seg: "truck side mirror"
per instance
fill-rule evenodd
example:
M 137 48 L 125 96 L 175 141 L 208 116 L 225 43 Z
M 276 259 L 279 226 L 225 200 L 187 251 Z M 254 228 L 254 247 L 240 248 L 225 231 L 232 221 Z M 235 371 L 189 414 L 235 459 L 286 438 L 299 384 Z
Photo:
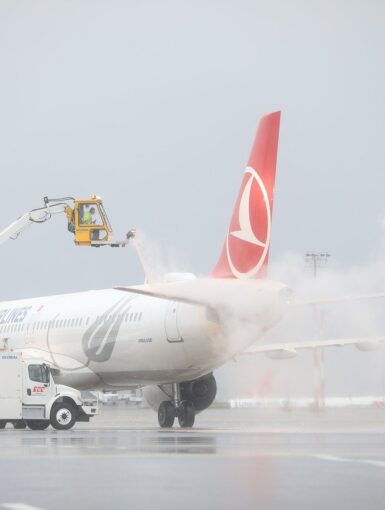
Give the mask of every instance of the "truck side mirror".
M 50 382 L 50 369 L 48 365 L 44 364 L 43 365 L 44 373 L 44 377 L 45 381 L 44 382 L 44 386 L 49 386 Z

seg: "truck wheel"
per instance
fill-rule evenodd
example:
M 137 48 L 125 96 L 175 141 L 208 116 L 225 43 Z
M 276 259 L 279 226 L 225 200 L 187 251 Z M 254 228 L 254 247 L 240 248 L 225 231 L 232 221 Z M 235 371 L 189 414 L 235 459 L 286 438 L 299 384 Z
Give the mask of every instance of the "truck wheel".
M 53 427 L 58 430 L 67 430 L 73 427 L 76 421 L 77 414 L 75 409 L 73 405 L 64 402 L 62 403 L 58 402 L 52 406 L 50 417 L 50 422 Z
M 18 420 L 13 422 L 13 425 L 15 429 L 26 429 L 26 425 L 27 426 L 24 420 Z
M 8 423 L 4 420 L 0 420 L 0 429 L 4 429 L 6 427 L 6 423 Z
M 27 426 L 32 430 L 43 430 L 47 429 L 50 424 L 51 423 L 47 420 L 28 420 L 27 422 Z

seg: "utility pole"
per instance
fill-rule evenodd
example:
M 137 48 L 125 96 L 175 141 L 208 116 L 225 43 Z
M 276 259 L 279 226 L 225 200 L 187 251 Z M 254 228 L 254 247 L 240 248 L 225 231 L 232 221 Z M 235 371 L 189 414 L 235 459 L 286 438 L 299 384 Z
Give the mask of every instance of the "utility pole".
M 313 390 L 314 410 L 319 411 L 325 404 L 325 354 L 323 348 L 317 348 L 313 350 L 313 363 L 314 383 Z M 316 252 L 309 252 L 305 254 L 305 262 L 307 268 L 311 269 L 314 278 L 317 278 L 318 270 L 326 267 L 331 255 L 326 252 L 314 253 Z M 315 325 L 315 334 L 316 340 L 319 339 L 323 319 L 317 308 L 317 305 L 314 305 L 313 309 Z

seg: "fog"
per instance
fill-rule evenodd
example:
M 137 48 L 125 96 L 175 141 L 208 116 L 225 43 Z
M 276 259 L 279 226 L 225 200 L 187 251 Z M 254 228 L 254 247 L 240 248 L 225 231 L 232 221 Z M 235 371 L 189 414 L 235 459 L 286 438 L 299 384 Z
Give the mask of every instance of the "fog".
M 355 301 L 348 299 L 339 303 L 290 307 L 281 322 L 261 338 L 259 344 L 284 343 L 320 340 L 384 336 L 385 328 L 385 299 L 364 299 Z M 239 398 L 278 397 L 283 398 L 312 397 L 317 379 L 312 350 L 299 351 L 295 358 L 283 360 L 271 360 L 261 353 L 251 356 L 241 356 L 218 371 L 220 398 Z M 299 254 L 287 253 L 279 259 L 272 261 L 269 276 L 289 284 L 293 290 L 293 303 L 297 300 L 303 302 L 319 299 L 328 299 L 358 296 L 384 291 L 385 286 L 385 257 L 380 257 L 368 264 L 342 267 L 331 259 L 327 267 L 319 269 L 315 279 L 311 269 L 305 263 L 305 257 Z M 345 397 L 374 395 L 385 397 L 385 345 L 371 352 L 361 352 L 354 346 L 324 348 L 325 397 L 341 396 Z
M 152 259 L 165 259 L 162 269 L 185 270 L 208 275 L 218 257 L 258 120 L 266 112 L 282 109 L 282 117 L 273 222 L 270 276 L 290 284 L 302 296 L 343 294 L 358 291 L 384 290 L 382 238 L 378 231 L 384 215 L 385 68 L 383 64 L 385 4 L 379 0 L 297 1 L 154 1 L 97 0 L 57 1 L 1 0 L 0 5 L 0 112 L 1 223 L 4 227 L 22 213 L 41 204 L 42 197 L 102 195 L 117 237 L 136 226 Z M 63 216 L 44 225 L 32 227 L 17 240 L 1 245 L 0 298 L 5 300 L 142 282 L 144 274 L 133 248 L 92 250 L 74 247 Z M 233 363 L 218 372 L 221 393 L 249 393 L 261 379 L 269 382 L 271 394 L 291 393 L 312 394 L 312 354 L 305 352 L 293 360 L 273 362 L 264 358 Z M 316 333 L 310 317 L 288 317 L 265 341 L 296 341 L 319 335 L 324 337 L 383 332 L 381 303 L 360 304 L 348 309 L 340 305 L 324 311 L 322 331 Z M 382 392 L 383 352 L 361 353 L 350 347 L 326 353 L 327 389 L 334 392 Z M 326 251 L 332 255 L 329 267 L 320 273 L 316 282 L 303 271 L 304 255 L 307 250 Z

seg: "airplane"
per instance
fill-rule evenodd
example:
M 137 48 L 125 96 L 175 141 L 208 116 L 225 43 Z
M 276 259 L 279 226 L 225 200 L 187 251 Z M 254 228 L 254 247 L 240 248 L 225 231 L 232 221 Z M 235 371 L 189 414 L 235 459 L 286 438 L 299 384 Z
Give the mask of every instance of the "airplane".
M 130 287 L 124 286 L 113 288 L 0 303 L 0 336 L 10 349 L 20 350 L 26 355 L 43 358 L 50 367 L 56 383 L 82 389 L 115 390 L 142 386 L 144 398 L 158 414 L 159 425 L 164 428 L 172 427 L 177 417 L 180 427 L 193 427 L 196 414 L 209 407 L 215 399 L 217 387 L 213 371 L 243 352 L 253 352 L 253 345 L 281 319 L 292 302 L 292 292 L 286 284 L 267 279 L 280 118 L 280 111 L 263 116 L 260 121 L 220 256 L 210 275 L 201 279 L 190 273 L 167 273 L 163 280 Z M 274 358 L 292 357 L 298 349 L 355 344 L 365 350 L 376 347 L 385 337 L 312 342 L 305 344 L 256 345 L 255 353 L 263 352 Z

